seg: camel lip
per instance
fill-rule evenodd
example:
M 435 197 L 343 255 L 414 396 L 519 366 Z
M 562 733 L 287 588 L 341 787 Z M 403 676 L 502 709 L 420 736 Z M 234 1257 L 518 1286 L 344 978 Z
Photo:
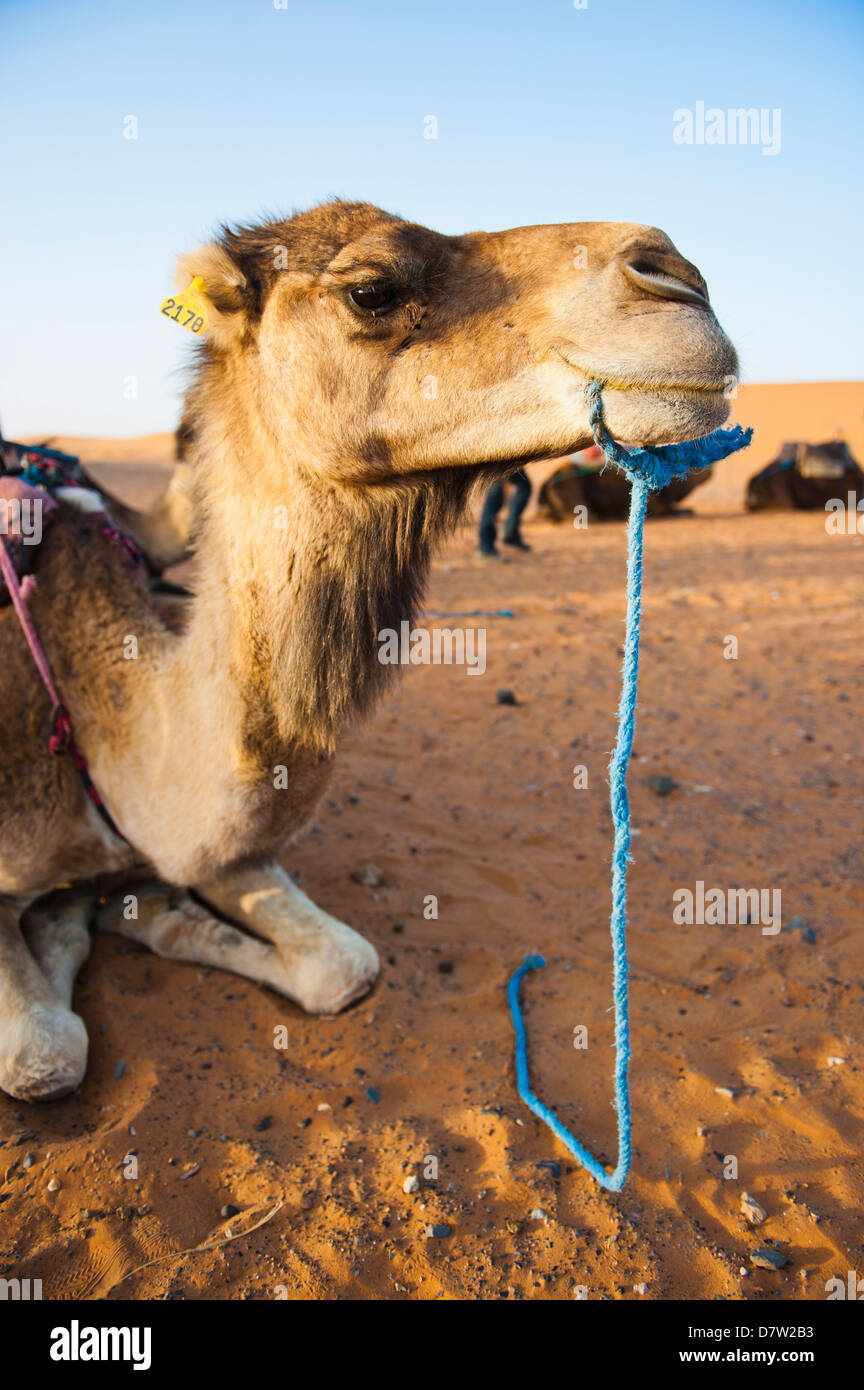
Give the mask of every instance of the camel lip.
M 629 453 L 645 450 L 650 452 L 659 448 L 673 447 L 689 443 L 691 444 L 710 437 L 713 432 L 709 431 L 702 435 L 693 436 L 688 439 L 674 437 L 664 438 L 661 443 L 655 443 L 649 446 L 627 438 L 615 437 L 614 443 Z M 566 452 L 571 454 L 584 452 L 587 448 L 598 447 L 595 440 L 589 446 L 578 446 Z
M 629 383 L 610 380 L 602 383 L 603 390 L 625 392 L 643 395 L 652 395 L 668 392 L 692 395 L 712 395 L 723 394 L 728 386 L 728 381 L 716 383 L 674 382 L 650 383 Z
M 568 356 L 567 352 L 559 349 L 562 358 L 567 366 L 576 371 L 589 382 L 599 382 L 603 390 L 642 395 L 656 395 L 665 392 L 684 394 L 721 394 L 728 390 L 732 378 L 728 375 L 720 379 L 656 380 L 646 377 L 629 379 L 612 375 L 599 368 L 592 368 Z
M 615 442 L 630 453 L 644 449 L 648 452 L 662 448 L 676 447 L 680 445 L 697 443 L 702 440 L 709 438 L 713 432 L 709 431 L 705 434 L 685 439 L 671 438 L 663 440 L 662 444 L 654 444 L 650 446 L 623 439 L 616 439 Z

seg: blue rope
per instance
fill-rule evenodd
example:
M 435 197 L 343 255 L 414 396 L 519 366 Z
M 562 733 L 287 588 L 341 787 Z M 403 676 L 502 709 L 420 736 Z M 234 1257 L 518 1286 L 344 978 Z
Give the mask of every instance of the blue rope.
M 586 391 L 592 435 L 608 461 L 619 466 L 632 483 L 627 535 L 627 588 L 626 629 L 617 739 L 609 765 L 610 799 L 614 829 L 610 931 L 612 942 L 615 1049 L 615 1100 L 618 1134 L 618 1161 L 612 1174 L 569 1132 L 561 1120 L 534 1095 L 530 1088 L 525 1029 L 520 1010 L 520 989 L 524 975 L 544 967 L 543 957 L 530 954 L 509 980 L 508 997 L 514 1027 L 517 1086 L 522 1102 L 547 1125 L 586 1170 L 608 1191 L 622 1190 L 631 1166 L 631 1118 L 628 1079 L 630 1048 L 626 930 L 626 895 L 631 829 L 626 777 L 633 742 L 638 683 L 644 524 L 649 493 L 667 485 L 673 477 L 685 476 L 691 469 L 706 467 L 749 445 L 753 430 L 719 430 L 701 439 L 682 444 L 629 452 L 615 443 L 605 426 L 602 408 L 602 384 L 594 380 Z

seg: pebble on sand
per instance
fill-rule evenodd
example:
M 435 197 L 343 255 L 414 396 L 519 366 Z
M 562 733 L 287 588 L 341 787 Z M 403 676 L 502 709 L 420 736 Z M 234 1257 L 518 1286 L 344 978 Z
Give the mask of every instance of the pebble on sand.
M 751 1264 L 757 1267 L 772 1270 L 779 1270 L 789 1265 L 791 1261 L 778 1250 L 770 1247 L 763 1247 L 752 1252 L 750 1258 Z
M 358 869 L 352 872 L 350 876 L 352 880 L 364 886 L 377 887 L 383 885 L 385 878 L 383 871 L 374 863 L 370 861 L 364 864 Z
M 544 1159 L 537 1162 L 535 1166 L 539 1169 L 548 1170 L 556 1180 L 560 1178 L 561 1174 L 561 1167 L 557 1160 Z
M 452 1233 L 451 1227 L 445 1223 L 436 1223 L 425 1225 L 425 1235 L 426 1239 L 441 1238 L 449 1237 Z
M 767 1217 L 767 1212 L 756 1199 L 745 1192 L 741 1196 L 740 1202 L 742 1214 L 751 1225 L 758 1225 L 765 1221 Z
M 406 1177 L 403 1182 L 402 1187 L 403 1192 L 407 1195 L 415 1194 L 420 1191 L 420 1183 L 418 1178 L 414 1173 Z
M 518 704 L 514 691 L 507 689 L 501 689 L 496 692 L 496 700 L 499 705 L 515 706 Z
M 644 780 L 646 785 L 659 797 L 666 797 L 670 795 L 672 791 L 677 789 L 678 784 L 672 777 L 660 774 L 649 774 Z
M 807 920 L 800 916 L 794 916 L 781 928 L 785 932 L 800 930 L 802 934 L 802 938 L 812 945 L 816 940 L 816 933 L 814 928 L 808 925 Z

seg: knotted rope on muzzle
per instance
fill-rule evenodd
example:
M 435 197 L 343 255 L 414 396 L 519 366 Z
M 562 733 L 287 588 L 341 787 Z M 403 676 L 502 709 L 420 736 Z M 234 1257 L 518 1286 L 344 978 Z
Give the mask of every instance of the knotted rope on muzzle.
M 668 485 L 675 478 L 719 461 L 749 445 L 754 431 L 735 426 L 686 443 L 629 451 L 615 442 L 603 421 L 602 383 L 594 380 L 586 390 L 592 434 L 605 459 L 622 470 L 632 483 L 627 533 L 627 584 L 626 629 L 617 737 L 609 766 L 610 800 L 614 830 L 610 930 L 612 943 L 615 1051 L 614 1106 L 617 1116 L 618 1160 L 611 1174 L 530 1090 L 526 1035 L 520 1007 L 520 988 L 524 975 L 544 967 L 543 957 L 530 954 L 509 980 L 508 996 L 515 1034 L 515 1055 L 518 1093 L 526 1106 L 546 1124 L 583 1167 L 608 1191 L 621 1191 L 631 1167 L 631 1114 L 628 1078 L 630 1055 L 626 894 L 631 832 L 626 778 L 633 742 L 638 686 L 644 524 L 649 494 Z

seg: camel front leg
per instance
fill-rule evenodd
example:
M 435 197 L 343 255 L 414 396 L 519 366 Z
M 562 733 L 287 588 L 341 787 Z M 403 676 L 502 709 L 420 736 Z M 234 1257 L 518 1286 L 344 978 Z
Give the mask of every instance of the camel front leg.
M 74 985 L 78 971 L 89 956 L 91 945 L 90 923 L 95 905 L 95 894 L 72 890 L 54 893 L 38 900 L 27 909 L 21 920 L 21 928 L 28 946 L 47 980 L 57 996 L 67 1007 L 71 1007 Z
M 154 881 L 135 886 L 133 914 L 129 910 L 129 895 L 112 897 L 97 910 L 96 923 L 100 930 L 121 935 L 146 946 L 161 957 L 223 970 L 255 981 L 293 999 L 291 981 L 278 950 L 219 919 L 184 892 Z
M 195 888 L 198 893 L 220 913 L 275 944 L 290 982 L 289 995 L 309 1013 L 336 1013 L 369 991 L 378 975 L 379 961 L 374 947 L 355 931 L 317 907 L 278 864 L 272 862 L 259 867 L 227 871 Z
M 75 1089 L 83 1079 L 86 1070 L 88 1039 L 83 1020 L 71 1011 L 54 990 L 25 943 L 16 915 L 10 907 L 0 904 L 0 1089 L 17 1099 L 30 1101 L 55 1099 Z

